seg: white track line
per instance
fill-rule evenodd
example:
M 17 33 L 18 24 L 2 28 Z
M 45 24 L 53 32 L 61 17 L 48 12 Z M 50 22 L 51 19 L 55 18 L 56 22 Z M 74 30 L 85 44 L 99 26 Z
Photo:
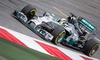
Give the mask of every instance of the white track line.
M 66 17 L 68 17 L 68 15 L 67 15 L 61 11 L 61 10 L 54 6 L 52 6 L 53 8 L 59 12 Z

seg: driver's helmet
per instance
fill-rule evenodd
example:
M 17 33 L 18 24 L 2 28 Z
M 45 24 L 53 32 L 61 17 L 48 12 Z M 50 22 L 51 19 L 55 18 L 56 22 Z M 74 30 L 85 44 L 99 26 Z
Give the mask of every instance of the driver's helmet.
M 70 19 L 68 19 L 68 22 L 72 24 L 74 24 L 76 22 L 77 18 L 74 16 L 75 17 L 70 17 Z
M 61 25 L 65 23 L 66 19 L 64 18 L 62 18 L 58 20 L 59 24 Z

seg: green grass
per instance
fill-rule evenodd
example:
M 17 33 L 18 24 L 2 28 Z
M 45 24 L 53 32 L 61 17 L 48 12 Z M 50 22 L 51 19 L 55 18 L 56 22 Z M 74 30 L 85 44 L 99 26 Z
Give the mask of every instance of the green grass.
M 15 43 L 9 41 L 2 38 L 0 38 L 0 56 L 1 56 L 8 60 L 61 60 L 61 59 L 48 55 L 37 51 L 29 48 L 27 47 L 22 46 Z

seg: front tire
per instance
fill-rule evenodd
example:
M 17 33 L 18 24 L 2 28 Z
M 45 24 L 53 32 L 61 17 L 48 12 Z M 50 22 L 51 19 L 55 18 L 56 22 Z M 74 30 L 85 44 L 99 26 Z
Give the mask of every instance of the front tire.
M 91 56 L 98 50 L 99 46 L 99 43 L 95 40 L 91 39 L 87 41 L 84 46 L 83 49 L 84 50 L 83 53 L 89 56 Z
M 30 4 L 26 6 L 20 11 L 23 13 L 27 16 L 28 20 L 32 18 L 33 18 L 33 17 L 35 14 L 37 10 L 36 11 L 36 7 L 35 9 L 34 6 Z
M 65 31 L 62 27 L 59 26 L 55 28 L 51 34 L 54 36 L 53 40 L 51 42 L 57 45 L 57 44 L 61 42 L 65 36 L 66 32 Z

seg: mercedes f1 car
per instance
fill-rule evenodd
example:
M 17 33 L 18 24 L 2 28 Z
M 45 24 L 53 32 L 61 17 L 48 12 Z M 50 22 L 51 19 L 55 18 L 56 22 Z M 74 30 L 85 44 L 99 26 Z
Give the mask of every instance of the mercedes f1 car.
M 14 17 L 19 21 L 26 26 L 31 30 L 41 37 L 42 38 L 46 40 L 50 41 L 55 44 L 60 43 L 64 45 L 69 46 L 73 48 L 77 49 L 85 53 L 86 55 L 91 56 L 96 52 L 99 47 L 99 43 L 94 39 L 96 35 L 95 30 L 96 32 L 96 27 L 95 27 L 85 19 L 81 17 L 77 18 L 77 16 L 75 16 L 75 15 L 71 13 L 71 16 L 68 17 L 68 19 L 63 18 L 61 19 L 57 19 L 54 14 L 51 14 L 47 12 L 44 13 L 43 16 L 37 16 L 35 15 L 36 11 L 36 9 L 32 6 L 34 5 L 30 5 L 30 4 L 26 6 L 20 11 L 16 10 L 15 10 L 13 14 Z

